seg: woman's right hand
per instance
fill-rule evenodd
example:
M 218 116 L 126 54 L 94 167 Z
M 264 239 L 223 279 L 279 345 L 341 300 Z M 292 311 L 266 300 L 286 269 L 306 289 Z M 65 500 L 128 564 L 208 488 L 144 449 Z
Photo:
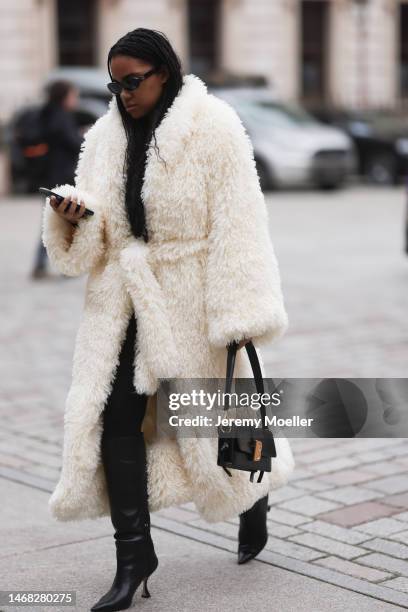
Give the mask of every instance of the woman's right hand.
M 77 220 L 83 216 L 85 211 L 86 206 L 84 202 L 80 202 L 80 208 L 76 213 L 77 202 L 77 198 L 71 199 L 67 197 L 62 201 L 58 204 L 57 200 L 54 196 L 50 196 L 50 204 L 51 206 L 57 214 L 74 225 L 76 225 Z

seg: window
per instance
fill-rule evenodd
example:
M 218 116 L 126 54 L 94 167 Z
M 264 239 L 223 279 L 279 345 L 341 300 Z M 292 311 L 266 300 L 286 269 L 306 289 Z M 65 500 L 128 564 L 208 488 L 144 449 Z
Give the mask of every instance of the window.
M 302 3 L 301 18 L 302 22 L 301 31 L 302 35 L 301 48 L 301 92 L 304 103 L 324 103 L 326 96 L 326 69 L 327 43 L 326 39 L 327 25 L 328 3 L 324 0 L 304 0 Z
M 96 14 L 96 0 L 58 0 L 58 35 L 59 63 L 62 66 L 71 65 L 75 66 L 90 65 L 95 65 L 95 46 L 96 38 L 95 34 Z
M 220 19 L 220 4 L 219 0 L 189 0 L 188 5 L 188 26 L 190 58 L 190 71 L 198 75 L 204 76 L 212 70 L 217 68 L 218 62 L 218 47 Z
M 399 52 L 400 74 L 400 94 L 403 99 L 408 100 L 408 4 L 400 4 L 400 47 Z

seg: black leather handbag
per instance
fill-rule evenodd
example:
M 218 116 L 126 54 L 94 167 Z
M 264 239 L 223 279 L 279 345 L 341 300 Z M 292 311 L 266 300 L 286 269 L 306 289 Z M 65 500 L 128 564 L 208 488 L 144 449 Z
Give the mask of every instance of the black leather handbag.
M 265 405 L 261 402 L 260 410 L 262 418 L 262 428 L 252 427 L 245 427 L 233 424 L 228 426 L 218 425 L 218 448 L 217 465 L 221 466 L 229 476 L 233 477 L 228 468 L 250 471 L 250 481 L 253 482 L 255 472 L 260 471 L 257 482 L 261 482 L 265 471 L 271 472 L 271 457 L 277 457 L 273 434 L 265 423 Z M 264 383 L 258 356 L 251 340 L 245 346 L 251 365 L 256 387 L 258 393 L 264 394 Z M 230 393 L 231 389 L 238 343 L 234 341 L 228 345 L 225 393 Z M 229 411 L 229 396 L 225 396 L 224 411 Z

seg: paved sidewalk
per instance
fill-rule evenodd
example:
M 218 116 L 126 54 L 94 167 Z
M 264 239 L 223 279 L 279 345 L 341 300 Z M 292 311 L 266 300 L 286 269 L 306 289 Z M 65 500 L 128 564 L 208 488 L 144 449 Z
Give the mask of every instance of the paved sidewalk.
M 357 609 L 361 612 L 392 612 L 400 608 L 329 584 L 256 560 L 244 566 L 237 566 L 235 555 L 223 542 L 216 543 L 191 537 L 187 528 L 185 534 L 175 534 L 170 524 L 151 528 L 160 565 L 148 581 L 151 599 L 141 599 L 141 588 L 135 593 L 133 609 L 154 612 L 192 612 L 215 612 L 219 610 L 233 610 L 239 612 L 269 612 L 273 610 L 292 612 L 303 610 L 342 612 Z M 114 543 L 107 519 L 61 524 L 50 522 L 46 507 L 47 495 L 40 491 L 0 478 L 0 494 L 9 501 L 1 510 L 0 533 L 2 545 L 0 549 L 0 589 L 62 591 L 76 591 L 76 611 L 85 612 L 106 592 L 112 583 L 115 567 Z M 22 607 L 1 606 L 2 610 L 25 610 L 29 612 L 42 610 L 69 611 L 73 607 Z
M 271 495 L 268 545 L 255 561 L 240 569 L 235 563 L 238 519 L 210 526 L 201 520 L 191 504 L 154 513 L 152 519 L 162 561 L 160 580 L 151 578 L 158 596 L 149 602 L 149 609 L 187 610 L 194 606 L 206 611 L 226 604 L 235 609 L 328 610 L 380 610 L 408 608 L 408 443 L 407 439 L 362 439 L 290 440 L 298 465 L 290 484 Z M 34 283 L 28 277 L 39 223 L 39 207 L 27 200 L 0 205 L 3 234 L 1 257 L 9 265 L 1 271 L 4 294 L 1 307 L 0 406 L 3 421 L 0 431 L 0 498 L 7 501 L 0 510 L 2 588 L 67 588 L 69 584 L 80 592 L 85 608 L 104 589 L 112 562 L 110 526 L 107 519 L 69 526 L 49 524 L 46 501 L 58 476 L 61 457 L 64 400 L 69 386 L 74 338 L 81 312 L 85 279 L 53 279 Z M 406 261 L 396 238 L 402 217 L 403 198 L 400 190 L 373 191 L 360 188 L 332 196 L 273 194 L 274 238 L 283 274 L 293 331 L 266 354 L 267 375 L 279 377 L 366 376 L 405 377 L 407 333 Z M 322 262 L 318 236 L 325 252 L 335 227 L 337 244 Z M 370 235 L 361 240 L 361 227 L 370 217 Z M 18 521 L 23 511 L 24 531 Z M 330 214 L 324 214 L 323 207 L 330 206 Z M 88 539 L 93 545 L 80 546 Z

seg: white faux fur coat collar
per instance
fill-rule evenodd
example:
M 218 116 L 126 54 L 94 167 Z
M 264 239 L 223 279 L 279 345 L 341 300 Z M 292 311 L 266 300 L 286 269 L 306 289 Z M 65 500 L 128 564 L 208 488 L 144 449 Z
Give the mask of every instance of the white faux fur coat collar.
M 208 93 L 205 85 L 195 74 L 184 75 L 182 88 L 157 129 L 156 138 L 159 156 L 150 142 L 142 192 L 150 243 L 134 238 L 125 213 L 123 164 L 127 142 L 115 98 L 110 102 L 108 111 L 86 134 L 76 170 L 76 184 L 53 187 L 61 195 L 75 195 L 94 211 L 94 216 L 80 219 L 71 244 L 69 225 L 45 203 L 43 221 L 43 240 L 52 263 L 63 273 L 74 276 L 88 272 L 83 314 L 75 343 L 72 380 L 65 407 L 63 464 L 60 479 L 50 500 L 51 511 L 58 520 L 73 520 L 108 515 L 109 508 L 100 450 L 103 409 L 112 386 L 129 318 L 134 309 L 137 321 L 134 369 L 135 390 L 150 395 L 144 426 L 148 454 L 149 502 L 151 511 L 192 500 L 203 518 L 209 521 L 225 520 L 247 509 L 267 491 L 285 484 L 295 465 L 287 439 L 276 438 L 278 456 L 272 460 L 272 470 L 261 483 L 249 483 L 248 473 L 235 471 L 232 479 L 216 464 L 216 439 L 198 437 L 171 439 L 158 435 L 154 421 L 156 393 L 162 378 L 225 378 L 226 346 L 231 340 L 252 337 L 256 347 L 281 337 L 288 327 L 277 260 L 268 232 L 268 214 L 255 167 L 251 142 L 234 110 L 227 103 Z M 252 376 L 245 350 L 238 352 L 234 376 Z

